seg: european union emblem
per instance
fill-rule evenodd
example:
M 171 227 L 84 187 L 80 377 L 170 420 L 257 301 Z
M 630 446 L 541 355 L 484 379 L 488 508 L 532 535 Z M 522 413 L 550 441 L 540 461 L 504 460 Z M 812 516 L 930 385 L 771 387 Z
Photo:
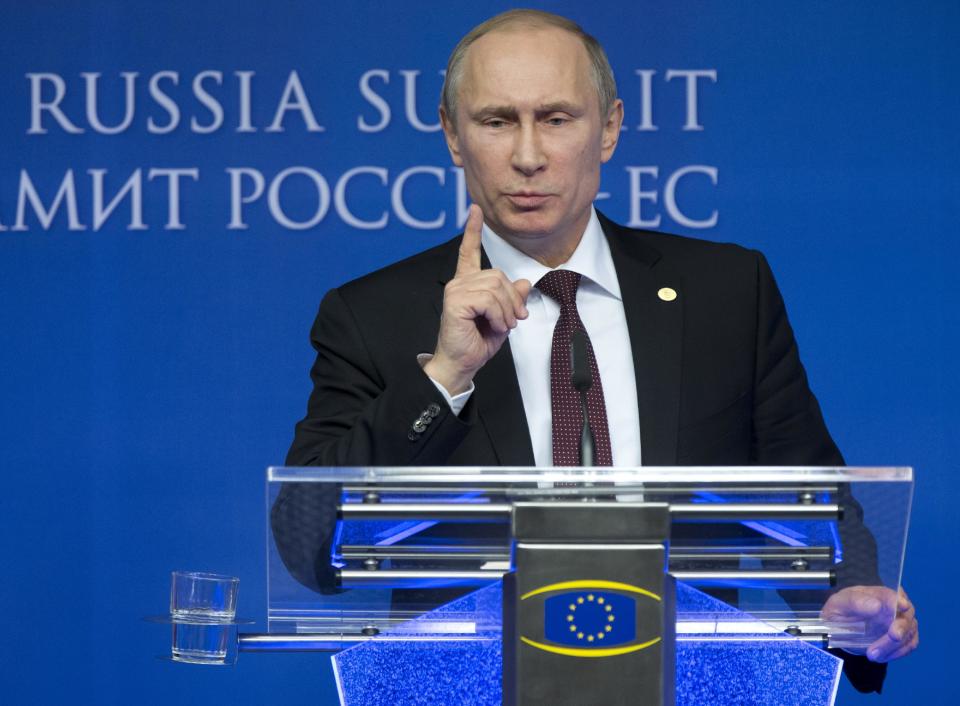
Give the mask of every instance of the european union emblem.
M 630 596 L 606 591 L 578 590 L 553 595 L 544 601 L 544 635 L 548 641 L 557 644 L 588 649 L 610 647 L 632 642 L 636 639 L 636 599 Z

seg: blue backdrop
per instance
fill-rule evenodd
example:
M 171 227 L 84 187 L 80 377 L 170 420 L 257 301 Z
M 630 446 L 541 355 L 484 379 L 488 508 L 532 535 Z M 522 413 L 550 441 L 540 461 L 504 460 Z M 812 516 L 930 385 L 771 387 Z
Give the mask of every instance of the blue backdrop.
M 339 283 L 454 235 L 463 217 L 463 192 L 436 128 L 435 106 L 448 51 L 466 30 L 508 4 L 403 2 L 7 2 L 0 10 L 0 457 L 6 482 L 0 497 L 0 543 L 4 564 L 0 601 L 8 615 L 0 656 L 3 703 L 167 704 L 208 702 L 326 704 L 336 699 L 328 660 L 318 656 L 245 656 L 235 669 L 190 668 L 153 659 L 168 647 L 166 631 L 139 618 L 164 610 L 170 569 L 197 567 L 241 576 L 240 612 L 262 618 L 265 611 L 264 467 L 282 460 L 309 392 L 307 331 L 323 292 Z M 904 582 L 923 618 L 921 651 L 892 669 L 881 704 L 956 704 L 956 679 L 947 679 L 957 567 L 948 550 L 958 539 L 954 467 L 959 453 L 957 287 L 960 138 L 957 131 L 960 11 L 956 2 L 594 2 L 533 3 L 580 20 L 608 49 L 627 111 L 626 131 L 603 180 L 600 208 L 617 220 L 760 248 L 768 255 L 784 292 L 811 380 L 834 435 L 851 464 L 914 465 L 918 481 Z

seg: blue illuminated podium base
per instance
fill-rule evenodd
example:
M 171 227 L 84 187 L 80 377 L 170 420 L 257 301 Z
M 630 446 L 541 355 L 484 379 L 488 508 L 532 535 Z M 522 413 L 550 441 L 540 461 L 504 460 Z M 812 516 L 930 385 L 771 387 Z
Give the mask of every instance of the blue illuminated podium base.
M 382 639 L 361 643 L 332 657 L 342 705 L 348 706 L 404 706 L 408 704 L 471 704 L 498 706 L 501 702 L 501 586 L 495 583 L 384 634 Z M 677 584 L 677 612 L 704 616 L 703 620 L 687 623 L 678 632 L 676 646 L 676 706 L 729 706 L 790 704 L 800 706 L 833 705 L 843 662 L 817 647 L 783 633 L 769 632 L 750 616 L 682 583 Z M 742 624 L 742 631 L 735 635 L 713 629 L 717 623 Z M 583 704 L 590 704 L 589 685 L 584 685 Z

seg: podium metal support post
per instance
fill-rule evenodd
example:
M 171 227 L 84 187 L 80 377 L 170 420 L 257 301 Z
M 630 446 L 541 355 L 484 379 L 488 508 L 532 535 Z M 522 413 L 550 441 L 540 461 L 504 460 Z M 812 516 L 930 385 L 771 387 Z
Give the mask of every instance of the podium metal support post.
M 504 576 L 503 657 L 503 696 L 506 706 L 610 704 L 642 704 L 652 706 L 674 706 L 674 579 L 666 572 L 670 514 L 667 503 L 577 502 L 532 502 L 515 504 L 512 514 L 514 571 Z

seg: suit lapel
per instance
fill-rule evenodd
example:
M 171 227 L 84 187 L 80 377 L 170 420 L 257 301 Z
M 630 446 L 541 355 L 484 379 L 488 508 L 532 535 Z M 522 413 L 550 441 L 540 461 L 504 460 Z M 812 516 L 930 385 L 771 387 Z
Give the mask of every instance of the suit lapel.
M 518 381 L 508 340 L 494 356 L 478 373 L 474 381 L 476 388 L 469 401 L 474 407 L 492 446 L 499 465 L 535 466 L 534 456 Z M 434 302 L 438 317 L 442 314 L 443 300 L 443 288 L 455 272 L 459 242 L 456 238 L 450 260 L 440 279 Z M 481 266 L 485 269 L 492 267 L 485 252 L 481 252 Z
M 677 461 L 677 450 L 681 371 L 684 292 L 680 276 L 669 263 L 665 262 L 658 251 L 645 242 L 642 234 L 620 227 L 600 215 L 601 224 L 609 242 L 621 290 L 631 345 L 636 383 L 640 424 L 642 461 L 644 465 L 674 465 Z M 657 293 L 663 288 L 671 288 L 679 295 L 674 301 L 665 301 Z

